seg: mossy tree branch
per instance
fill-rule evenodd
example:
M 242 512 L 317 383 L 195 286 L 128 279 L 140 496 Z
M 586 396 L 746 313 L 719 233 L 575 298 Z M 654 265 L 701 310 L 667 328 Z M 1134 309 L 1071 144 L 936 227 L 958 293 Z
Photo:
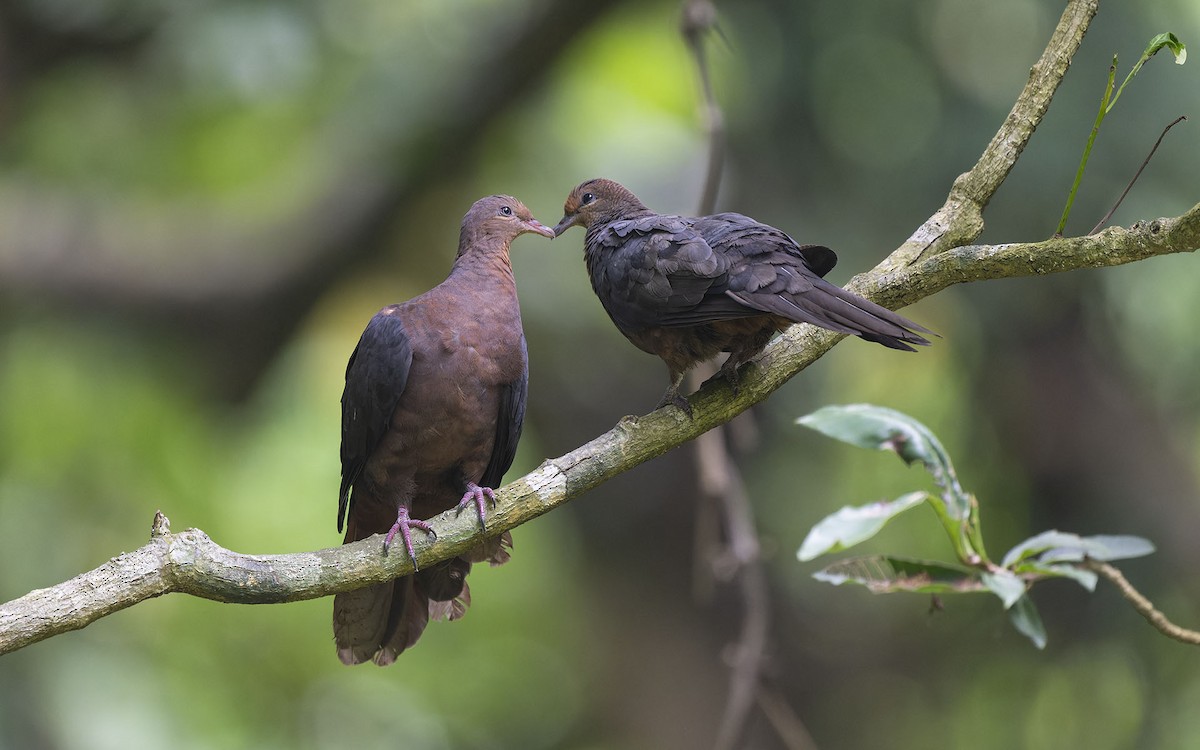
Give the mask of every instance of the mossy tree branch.
M 970 244 L 982 228 L 982 210 L 1014 164 L 1045 111 L 1096 9 L 1096 0 L 1071 0 L 1016 106 L 973 169 L 956 179 L 947 202 L 903 245 L 873 270 L 852 279 L 850 289 L 891 307 L 908 305 L 958 283 L 1121 265 L 1155 256 L 1200 250 L 1200 203 L 1179 217 L 1140 222 L 1127 229 L 1113 227 L 1093 236 L 1049 239 L 1041 242 L 987 246 Z M 76 628 L 143 600 L 173 592 L 233 603 L 276 603 L 322 597 L 413 572 L 405 555 L 384 555 L 380 536 L 331 549 L 280 555 L 243 555 L 222 548 L 197 529 L 171 534 L 164 519 L 158 518 L 149 544 L 52 588 L 37 590 L 0 606 L 0 655 Z M 691 398 L 692 420 L 673 407 L 621 420 L 613 429 L 565 455 L 550 460 L 497 492 L 498 506 L 489 517 L 489 534 L 511 529 L 577 497 L 613 477 L 690 440 L 760 402 L 834 346 L 842 336 L 799 324 L 778 337 L 745 371 L 736 397 L 721 378 L 705 385 Z M 434 540 L 417 539 L 417 562 L 423 566 L 460 554 L 475 544 L 479 525 L 472 515 L 449 512 L 432 520 L 439 536 Z

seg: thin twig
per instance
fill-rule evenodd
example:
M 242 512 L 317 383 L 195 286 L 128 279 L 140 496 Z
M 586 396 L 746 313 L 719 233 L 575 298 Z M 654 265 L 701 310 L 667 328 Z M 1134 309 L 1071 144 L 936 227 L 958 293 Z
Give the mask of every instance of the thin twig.
M 702 525 L 712 531 L 715 524 L 698 522 L 696 553 L 700 557 L 702 547 L 710 554 L 704 555 L 714 567 L 705 578 L 710 581 L 718 566 L 725 568 L 718 576 L 725 580 L 735 579 L 742 597 L 744 614 L 738 639 L 730 648 L 730 689 L 714 744 L 715 750 L 732 750 L 743 735 L 756 701 L 769 633 L 769 595 L 753 513 L 740 472 L 730 453 L 723 426 L 697 437 L 695 452 L 703 499 L 697 510 L 701 514 L 711 514 L 714 507 L 720 508 L 728 538 L 725 551 L 700 537 Z M 686 0 L 682 10 L 681 32 L 695 63 L 704 105 L 704 119 L 709 143 L 706 179 L 697 214 L 702 216 L 714 213 L 723 170 L 724 154 L 724 115 L 715 95 L 707 62 L 705 39 L 717 27 L 716 9 L 709 0 Z M 709 362 L 707 367 L 694 369 L 689 382 L 694 384 L 716 372 Z
M 715 96 L 708 67 L 705 41 L 716 25 L 716 9 L 709 0 L 686 0 L 682 7 L 680 31 L 695 66 L 704 109 L 703 118 L 708 144 L 707 163 L 703 190 L 698 203 L 697 216 L 714 214 L 723 169 L 724 149 L 723 114 Z M 716 507 L 721 502 L 720 491 L 704 489 L 726 485 L 724 477 L 708 477 L 705 455 L 725 450 L 720 427 L 696 439 L 696 455 L 702 498 L 696 509 L 694 555 L 693 592 L 697 601 L 709 601 L 714 591 L 713 561 L 722 556 Z M 715 369 L 706 363 L 688 373 L 689 390 L 694 391 L 702 382 L 715 373 Z
M 717 750 L 733 749 L 744 732 L 755 703 L 769 637 L 770 603 L 765 570 L 761 559 L 759 538 L 755 526 L 753 511 L 741 474 L 726 445 L 723 430 L 715 429 L 696 439 L 696 454 L 702 494 L 720 510 L 727 537 L 727 545 L 719 555 L 709 560 L 713 567 L 709 574 L 723 580 L 735 579 L 743 601 L 743 619 L 738 638 L 728 652 L 731 671 L 729 693 L 714 745 Z
M 748 499 L 739 477 L 735 477 L 737 486 L 728 492 L 722 507 L 727 511 L 726 521 L 731 532 L 731 549 L 754 546 L 753 556 L 740 559 L 739 587 L 743 600 L 744 615 L 738 639 L 729 653 L 731 670 L 729 694 L 714 745 L 715 750 L 732 750 L 744 734 L 760 688 L 761 673 L 765 665 L 770 625 L 770 601 L 765 569 L 758 551 L 758 539 Z M 744 517 L 739 521 L 733 520 L 739 515 Z
M 1185 628 L 1173 623 L 1130 583 L 1118 569 L 1110 564 L 1094 560 L 1088 560 L 1083 564 L 1089 569 L 1099 574 L 1117 587 L 1123 597 L 1153 626 L 1167 637 L 1192 645 L 1200 645 L 1200 631 Z
M 785 745 L 790 750 L 817 750 L 816 742 L 805 726 L 789 705 L 776 690 L 763 685 L 758 692 L 758 705 Z
M 1136 182 L 1162 142 L 1167 132 L 1177 124 L 1188 119 L 1186 115 L 1181 115 L 1165 127 L 1150 151 L 1141 164 L 1133 177 L 1112 207 L 1088 233 L 1090 235 L 1096 234 L 1107 223 L 1122 203 Z
M 682 9 L 681 32 L 695 63 L 703 98 L 704 110 L 704 121 L 709 143 L 707 168 L 704 187 L 697 214 L 702 216 L 714 213 L 724 164 L 724 115 L 715 96 L 707 60 L 705 38 L 716 29 L 717 15 L 714 5 L 708 0 L 686 0 Z

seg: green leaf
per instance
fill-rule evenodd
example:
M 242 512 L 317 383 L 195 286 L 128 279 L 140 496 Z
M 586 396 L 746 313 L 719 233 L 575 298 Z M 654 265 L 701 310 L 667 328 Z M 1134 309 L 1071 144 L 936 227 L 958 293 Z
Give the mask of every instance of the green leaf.
M 1120 535 L 1097 535 L 1080 539 L 1082 545 L 1058 546 L 1045 552 L 1038 558 L 1041 563 L 1064 562 L 1077 562 L 1087 558 L 1100 561 L 1108 561 L 1133 558 L 1148 555 L 1155 551 L 1155 547 L 1150 541 L 1140 537 Z
M 1027 594 L 1018 599 L 1012 607 L 1008 609 L 1011 622 L 1018 631 L 1030 639 L 1038 649 L 1044 649 L 1047 641 L 1046 631 L 1035 605 Z
M 957 502 L 948 502 L 945 494 L 940 498 L 930 498 L 930 503 L 949 538 L 959 560 L 970 565 L 976 565 L 987 561 L 979 523 L 978 506 L 972 495 L 964 494 L 955 499 L 966 506 L 965 517 L 961 516 L 962 510 Z
M 842 550 L 869 539 L 877 533 L 895 516 L 920 504 L 931 497 L 926 491 L 911 492 L 891 502 L 878 502 L 863 506 L 847 506 L 824 518 L 811 529 L 797 552 L 798 560 L 807 561 L 821 555 Z
M 909 416 L 894 410 L 869 404 L 853 404 L 825 407 L 798 419 L 797 423 L 858 447 L 893 451 L 908 464 L 920 462 L 930 472 L 941 491 L 939 496 L 940 502 L 931 501 L 959 559 L 971 565 L 987 561 L 974 498 L 962 489 L 948 455 L 938 439 L 926 426 Z
M 948 455 L 938 439 L 925 425 L 905 414 L 891 409 L 870 404 L 829 405 L 798 419 L 797 423 L 849 444 L 870 449 L 893 451 L 908 464 L 922 463 L 943 491 L 943 498 L 956 521 L 966 521 L 970 512 L 969 501 L 959 483 Z
M 1083 539 L 1089 546 L 1087 553 L 1089 558 L 1100 561 L 1109 561 L 1142 557 L 1153 553 L 1157 550 L 1151 541 L 1141 537 L 1130 535 L 1093 535 Z
M 1114 95 L 1109 102 L 1104 112 L 1111 111 L 1126 86 L 1140 70 L 1146 62 L 1158 52 L 1165 47 L 1171 50 L 1177 64 L 1182 65 L 1186 60 L 1186 47 L 1173 33 L 1167 32 L 1158 35 L 1151 39 L 1143 53 Z
M 1059 531 L 1047 531 L 1030 538 L 1017 545 L 1006 554 L 1002 563 L 1003 567 L 1009 568 L 1026 559 L 1037 557 L 1037 562 L 1044 565 L 1056 562 L 1077 562 L 1087 558 L 1104 561 L 1124 559 L 1148 555 L 1155 551 L 1154 545 L 1144 538 L 1126 535 L 1097 535 L 1086 537 Z
M 829 405 L 798 419 L 797 423 L 844 442 L 864 448 L 893 451 L 908 464 L 920 462 L 928 466 L 940 465 L 946 455 L 937 440 L 925 426 L 901 412 L 870 404 Z
M 1169 48 L 1175 59 L 1176 64 L 1183 65 L 1186 61 L 1186 47 L 1173 33 L 1165 32 L 1152 38 L 1146 48 L 1139 63 L 1143 62 L 1151 57 L 1163 48 Z
M 1006 610 L 1011 607 L 1026 594 L 1026 584 L 1020 577 L 1008 570 L 1002 569 L 997 569 L 991 572 L 982 573 L 980 577 L 984 585 L 993 593 L 1001 599 Z
M 874 593 L 914 592 L 919 593 L 959 593 L 987 591 L 977 570 L 943 563 L 890 556 L 873 556 L 852 558 L 835 563 L 814 574 L 814 578 L 835 585 L 853 583 L 865 586 Z

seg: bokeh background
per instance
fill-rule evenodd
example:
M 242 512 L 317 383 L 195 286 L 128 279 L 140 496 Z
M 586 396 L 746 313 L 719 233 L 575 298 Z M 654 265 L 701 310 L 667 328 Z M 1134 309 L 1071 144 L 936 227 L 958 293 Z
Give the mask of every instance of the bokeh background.
M 334 546 L 340 385 L 345 361 L 371 313 L 440 282 L 453 259 L 460 216 L 479 195 L 512 192 L 552 224 L 570 187 L 595 175 L 619 179 L 660 212 L 694 211 L 706 162 L 696 77 L 679 34 L 677 0 L 329 0 L 180 3 L 157 0 L 10 0 L 0 5 L 0 601 L 58 582 L 145 542 L 155 509 L 239 552 L 288 552 Z M 834 509 L 928 486 L 924 473 L 797 428 L 793 419 L 827 403 L 870 401 L 908 412 L 937 430 L 981 504 L 993 554 L 1042 529 L 1145 535 L 1159 552 L 1123 568 L 1176 621 L 1200 625 L 1200 390 L 1200 260 L 1185 254 L 1119 268 L 952 288 L 905 311 L 944 337 L 915 356 L 847 340 L 755 410 L 760 443 L 741 459 L 765 548 L 772 600 L 768 682 L 822 748 L 1200 748 L 1200 652 L 1158 636 L 1104 583 L 1094 596 L 1065 581 L 1034 590 L 1051 640 L 1041 653 L 1011 629 L 993 596 L 949 598 L 931 614 L 928 599 L 828 587 L 793 555 L 809 526 Z M 281 606 L 225 606 L 176 594 L 146 603 L 0 659 L 0 748 L 706 748 L 727 694 L 726 648 L 738 631 L 741 601 L 728 586 L 695 596 L 696 469 L 686 447 L 648 464 L 517 530 L 512 563 L 472 573 L 475 604 L 461 623 L 434 624 L 394 668 L 344 668 L 333 655 L 329 599 Z M 839 250 L 835 282 L 872 267 L 941 204 L 954 176 L 970 167 L 1002 120 L 1063 9 L 1053 0 L 813 0 L 718 2 L 724 39 L 710 48 L 717 92 L 728 121 L 728 161 L 719 203 Z M 533 371 L 526 433 L 510 479 L 653 406 L 665 384 L 664 367 L 620 338 L 589 291 L 578 230 L 552 243 L 529 235 L 513 247 Z M 1200 6 L 1193 0 L 1105 3 L 1043 125 L 988 211 L 984 242 L 1038 240 L 1053 232 L 1115 52 L 1122 78 L 1152 36 L 1165 30 L 1200 46 Z M 1200 117 L 1200 60 L 1178 67 L 1165 52 L 1145 67 L 1104 125 L 1067 233 L 1085 233 L 1120 193 L 1165 124 L 1182 113 Z M 1200 200 L 1200 123 L 1174 129 L 1113 221 L 1177 215 Z M 919 510 L 900 520 L 867 548 L 947 559 L 951 553 L 931 515 Z M 785 747 L 760 714 L 746 732 L 747 748 Z

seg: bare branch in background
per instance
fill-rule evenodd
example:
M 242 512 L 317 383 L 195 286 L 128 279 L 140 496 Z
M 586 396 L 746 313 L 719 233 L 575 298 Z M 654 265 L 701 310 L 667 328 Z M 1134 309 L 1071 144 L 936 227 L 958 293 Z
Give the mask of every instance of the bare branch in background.
M 770 625 L 770 597 L 753 510 L 739 469 L 726 439 L 726 424 L 701 435 L 694 441 L 701 496 L 697 510 L 697 576 L 704 575 L 706 580 L 736 581 L 744 611 L 739 636 L 727 651 L 731 671 L 729 691 L 714 743 L 715 750 L 733 750 L 745 733 L 758 693 L 768 645 Z M 702 97 L 704 122 L 709 144 L 705 183 L 696 215 L 714 214 L 723 170 L 725 149 L 724 114 L 714 92 L 706 51 L 706 41 L 717 28 L 717 12 L 710 0 L 685 0 L 682 13 L 681 32 L 695 64 Z M 693 390 L 703 381 L 717 372 L 711 361 L 691 370 L 688 381 Z M 719 531 L 711 520 L 714 508 L 720 509 L 727 541 L 724 546 L 709 536 Z M 752 420 L 753 413 L 746 411 L 737 420 Z M 710 570 L 700 572 L 699 562 L 707 561 Z
M 682 9 L 681 31 L 696 68 L 702 95 L 704 123 L 709 143 L 706 176 L 697 214 L 702 216 L 714 213 L 724 165 L 725 143 L 724 115 L 714 93 L 705 45 L 707 37 L 717 31 L 717 11 L 711 0 L 686 0 Z

